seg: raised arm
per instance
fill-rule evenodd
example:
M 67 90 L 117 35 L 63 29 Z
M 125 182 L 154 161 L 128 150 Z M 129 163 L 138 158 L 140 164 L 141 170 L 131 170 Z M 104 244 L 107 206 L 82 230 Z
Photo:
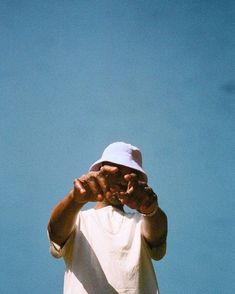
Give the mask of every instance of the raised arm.
M 57 204 L 53 210 L 48 224 L 48 231 L 50 239 L 58 245 L 63 246 L 73 230 L 75 225 L 77 215 L 84 204 L 88 202 L 92 202 L 103 201 L 105 196 L 108 191 L 107 174 L 114 174 L 118 171 L 118 167 L 112 167 L 104 166 L 100 171 L 96 172 L 90 172 L 82 176 L 74 181 L 73 188 L 64 199 Z
M 155 254 L 155 259 L 159 260 L 165 255 L 166 251 L 167 227 L 167 217 L 166 215 L 159 206 L 157 196 L 152 189 L 145 182 L 139 181 L 136 174 L 130 174 L 125 176 L 126 181 L 128 181 L 128 188 L 126 193 L 122 193 L 122 203 L 130 207 L 130 208 L 138 210 L 143 216 L 141 231 L 143 236 L 150 247 L 154 248 Z
M 76 188 L 73 188 L 64 199 L 57 204 L 53 210 L 48 224 L 48 231 L 50 238 L 50 240 L 54 242 L 62 247 L 70 235 L 73 230 L 78 212 L 82 207 L 85 203 L 80 203 L 75 200 L 76 199 L 75 194 L 76 196 Z
M 157 208 L 156 212 L 152 215 L 149 216 L 147 215 L 143 217 L 142 228 L 142 233 L 145 239 L 150 246 L 150 247 L 155 249 L 155 256 L 157 260 L 159 260 L 165 256 L 166 250 L 167 228 L 167 218 L 166 214 L 162 211 L 160 207 L 157 207 Z

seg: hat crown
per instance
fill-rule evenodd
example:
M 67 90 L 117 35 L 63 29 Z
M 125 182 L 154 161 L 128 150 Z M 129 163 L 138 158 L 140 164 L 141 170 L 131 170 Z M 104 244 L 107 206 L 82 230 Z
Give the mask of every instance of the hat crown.
M 143 169 L 142 166 L 142 155 L 140 150 L 136 147 L 124 142 L 114 142 L 107 146 L 103 152 L 101 158 L 91 165 L 89 170 L 92 171 L 96 171 L 100 169 L 102 162 L 108 162 L 116 164 L 121 165 L 140 171 L 143 177 L 143 180 L 147 181 L 147 175 Z
M 111 156 L 112 159 L 114 157 L 120 160 L 120 164 L 122 164 L 124 158 L 131 160 L 134 160 L 138 165 L 142 167 L 142 156 L 140 150 L 136 147 L 126 143 L 122 142 L 116 142 L 107 146 L 104 151 L 101 158 L 105 161 L 105 160 L 110 161 L 108 160 Z

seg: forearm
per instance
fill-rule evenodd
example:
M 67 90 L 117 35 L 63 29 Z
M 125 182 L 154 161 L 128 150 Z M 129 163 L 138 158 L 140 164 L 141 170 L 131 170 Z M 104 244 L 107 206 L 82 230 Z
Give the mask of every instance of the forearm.
M 167 217 L 165 213 L 159 208 L 158 208 L 157 212 L 152 216 L 145 216 L 143 217 L 142 228 L 142 233 L 144 237 L 148 244 L 152 247 L 158 247 L 165 243 L 167 235 Z
M 71 190 L 65 198 L 56 205 L 52 212 L 48 225 L 48 232 L 51 240 L 57 244 L 61 246 L 63 246 L 69 236 L 74 228 L 75 223 L 77 215 L 79 211 L 82 207 L 84 203 L 77 203 L 74 199 L 74 190 Z

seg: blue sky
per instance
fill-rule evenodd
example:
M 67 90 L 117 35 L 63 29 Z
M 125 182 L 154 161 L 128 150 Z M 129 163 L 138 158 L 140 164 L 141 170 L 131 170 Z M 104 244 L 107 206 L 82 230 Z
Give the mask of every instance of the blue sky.
M 0 243 L 1 256 L 0 293 L 62 293 L 64 264 L 62 260 L 55 260 L 49 255 L 46 228 L 51 209 L 70 189 L 74 178 L 86 172 L 91 163 L 99 157 L 105 146 L 114 141 L 121 140 L 132 143 L 142 149 L 145 169 L 149 175 L 149 183 L 159 195 L 159 203 L 169 216 L 168 254 L 162 261 L 154 263 L 162 294 L 203 293 L 235 293 L 234 242 L 234 142 L 235 54 L 235 1 L 14 1 L 2 0 L 0 4 L 1 65 L 0 70 L 0 159 L 1 168 L 0 203 L 1 208 L 0 221 L 2 235 Z

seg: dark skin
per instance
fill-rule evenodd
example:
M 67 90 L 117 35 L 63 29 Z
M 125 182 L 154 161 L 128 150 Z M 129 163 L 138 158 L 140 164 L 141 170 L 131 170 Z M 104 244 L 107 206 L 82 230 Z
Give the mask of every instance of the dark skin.
M 116 165 L 107 162 L 102 165 L 99 171 L 92 171 L 80 177 L 74 181 L 73 188 L 64 199 L 57 204 L 52 213 L 48 226 L 48 230 L 51 240 L 61 246 L 63 246 L 74 228 L 77 214 L 86 202 L 96 202 L 95 209 L 99 209 L 109 205 L 111 205 L 118 209 L 124 211 L 123 207 L 125 205 L 144 214 L 148 214 L 156 210 L 156 213 L 152 216 L 144 216 L 141 231 L 143 236 L 149 245 L 157 249 L 157 255 L 156 259 L 160 259 L 165 255 L 166 247 L 167 225 L 167 218 L 165 214 L 158 205 L 156 195 L 148 185 L 140 172 L 124 166 Z

